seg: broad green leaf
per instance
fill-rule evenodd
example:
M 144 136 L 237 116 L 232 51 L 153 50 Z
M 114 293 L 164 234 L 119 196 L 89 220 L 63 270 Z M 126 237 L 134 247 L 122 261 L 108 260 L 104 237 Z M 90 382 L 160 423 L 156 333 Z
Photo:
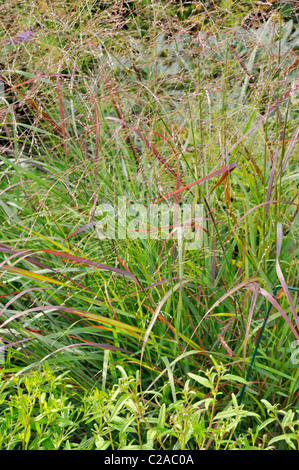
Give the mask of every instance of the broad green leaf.
M 244 378 L 231 374 L 225 374 L 222 378 L 223 380 L 227 380 L 229 381 L 241 383 L 247 385 L 248 385 L 248 383 Z
M 213 384 L 206 378 L 204 378 L 200 376 L 196 375 L 192 373 L 188 373 L 188 377 L 189 376 L 196 381 L 202 385 L 208 388 L 213 389 Z

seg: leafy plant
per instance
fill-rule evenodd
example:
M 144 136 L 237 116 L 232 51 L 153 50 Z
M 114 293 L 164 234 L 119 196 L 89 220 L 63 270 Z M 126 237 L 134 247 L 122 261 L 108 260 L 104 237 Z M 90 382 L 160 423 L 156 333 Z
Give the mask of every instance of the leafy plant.
M 298 201 L 296 158 L 298 151 L 298 30 L 295 7 L 292 18 L 286 13 L 282 2 L 262 7 L 259 2 L 201 2 L 198 6 L 180 4 L 180 11 L 169 1 L 125 5 L 121 2 L 108 3 L 100 9 L 97 2 L 32 2 L 14 2 L 9 19 L 6 5 L 1 7 L 1 80 L 5 87 L 0 106 L 1 129 L 0 182 L 0 293 L 1 341 L 4 349 L 6 373 L 27 376 L 26 395 L 17 387 L 20 399 L 13 398 L 4 420 L 13 419 L 20 435 L 10 442 L 7 433 L 2 446 L 27 448 L 31 446 L 83 448 L 171 447 L 180 448 L 248 448 L 296 445 L 295 419 L 299 369 L 291 362 L 290 344 L 299 337 L 296 306 L 298 267 L 296 250 Z M 204 209 L 199 222 L 203 245 L 197 250 L 187 250 L 170 229 L 168 238 L 158 237 L 150 216 L 162 201 L 170 209 L 187 204 Z M 56 368 L 57 375 L 65 374 L 82 390 L 92 390 L 95 382 L 100 386 L 85 399 L 81 416 L 61 393 L 41 402 L 38 415 L 32 414 L 41 390 L 32 392 L 40 367 Z M 275 404 L 288 415 L 279 433 L 260 438 L 261 421 L 267 417 L 260 400 Z M 144 205 L 149 222 L 143 233 L 130 210 L 132 204 Z M 110 210 L 118 237 L 103 237 Z M 82 421 L 86 426 L 86 441 L 71 441 Z M 127 234 L 122 233 L 122 216 L 127 211 L 131 222 Z M 192 380 L 209 391 L 209 397 L 196 393 Z M 157 408 L 140 399 L 149 399 L 144 391 L 155 396 Z M 207 376 L 197 373 L 215 367 Z M 245 421 L 255 430 L 248 434 Z M 121 369 L 123 384 L 117 377 Z

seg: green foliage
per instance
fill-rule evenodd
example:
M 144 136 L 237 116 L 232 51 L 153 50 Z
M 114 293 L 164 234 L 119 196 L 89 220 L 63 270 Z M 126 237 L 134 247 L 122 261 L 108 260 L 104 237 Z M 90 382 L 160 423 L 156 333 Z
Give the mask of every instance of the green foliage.
M 1 433 L 0 442 L 0 450 L 15 450 L 19 449 L 26 450 L 53 450 L 66 448 L 68 440 L 79 426 L 78 419 L 82 410 L 76 408 L 69 397 L 73 385 L 65 386 L 65 374 L 54 376 L 51 370 L 47 368 L 42 372 L 34 372 L 21 378 L 13 375 L 8 378 L 2 370 L 0 387 L 1 393 L 0 424 Z M 73 392 L 73 399 L 77 394 Z
M 81 396 L 67 374 L 55 376 L 49 368 L 31 373 L 25 377 L 8 377 L 1 372 L 0 436 L 0 450 L 26 449 L 31 450 L 69 450 L 73 449 L 122 450 L 138 449 L 149 450 L 173 450 L 203 449 L 212 437 L 214 450 L 235 449 L 246 449 L 255 450 L 285 448 L 298 449 L 299 438 L 298 429 L 298 414 L 290 410 L 279 410 L 277 405 L 273 406 L 266 400 L 261 400 L 270 417 L 262 422 L 259 413 L 246 410 L 243 405 L 238 406 L 234 393 L 224 411 L 218 411 L 222 394 L 217 386 L 229 378 L 221 365 L 203 374 L 207 377 L 192 374 L 192 379 L 202 384 L 204 388 L 198 388 L 187 381 L 177 401 L 173 403 L 165 399 L 165 393 L 169 385 L 166 381 L 161 390 L 142 392 L 138 391 L 139 377 L 129 377 L 121 367 L 122 376 L 108 393 L 95 388 Z M 206 395 L 204 390 L 207 386 L 212 392 L 211 396 Z M 254 429 L 245 428 L 249 420 Z
M 1 435 L 3 449 L 207 448 L 298 448 L 297 416 L 298 368 L 292 359 L 292 342 L 298 338 L 298 317 L 295 306 L 297 292 L 286 288 L 296 285 L 297 273 L 298 208 L 298 14 L 291 2 L 204 1 L 200 2 L 140 2 L 54 1 L 33 0 L 1 6 L 0 77 L 6 88 L 0 104 L 0 338 L 5 348 L 2 378 Z M 172 208 L 174 203 L 203 204 L 202 247 L 191 252 L 180 246 L 173 235 L 164 240 L 147 235 L 115 239 L 101 238 L 99 205 L 105 203 L 116 209 L 115 228 L 119 230 L 122 212 L 136 202 L 148 207 L 161 199 Z M 261 328 L 260 346 L 248 383 L 244 382 Z M 117 198 L 126 198 L 127 206 L 118 210 Z M 242 406 L 238 402 L 243 384 L 247 384 Z M 264 314 L 273 305 L 264 330 Z M 283 286 L 275 295 L 272 290 L 278 284 Z M 214 174 L 229 165 L 232 170 Z

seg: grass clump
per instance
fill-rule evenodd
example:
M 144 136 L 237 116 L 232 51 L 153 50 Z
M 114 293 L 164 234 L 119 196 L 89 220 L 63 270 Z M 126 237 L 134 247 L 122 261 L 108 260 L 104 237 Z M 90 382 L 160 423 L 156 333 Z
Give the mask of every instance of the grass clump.
M 43 2 L 32 0 L 25 5 L 18 1 L 0 8 L 3 27 L 0 39 L 1 120 L 0 149 L 0 331 L 4 354 L 2 384 L 13 389 L 15 398 L 3 398 L 3 448 L 115 448 L 163 449 L 298 448 L 298 372 L 296 350 L 299 339 L 299 322 L 296 308 L 298 269 L 296 246 L 298 235 L 298 191 L 296 162 L 298 155 L 298 14 L 296 2 L 149 2 L 142 0 L 134 2 Z M 188 203 L 194 231 L 200 224 L 201 244 L 190 251 L 173 230 L 176 214 L 158 231 L 152 215 L 161 202 L 170 212 Z M 55 390 L 52 406 L 58 410 L 48 415 L 41 400 L 45 386 L 44 367 Z M 18 431 L 10 438 L 6 431 L 13 424 Z M 125 234 L 122 223 L 125 212 L 129 223 Z M 203 211 L 195 218 L 195 207 Z M 34 400 L 29 389 L 36 387 Z

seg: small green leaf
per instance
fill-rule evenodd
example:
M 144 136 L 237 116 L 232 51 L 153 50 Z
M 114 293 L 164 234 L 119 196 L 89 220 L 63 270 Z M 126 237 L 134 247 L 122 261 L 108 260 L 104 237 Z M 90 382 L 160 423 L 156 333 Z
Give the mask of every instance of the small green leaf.
M 26 413 L 25 411 L 21 406 L 18 410 L 18 416 L 21 423 L 25 428 L 26 425 Z
M 223 376 L 223 380 L 229 380 L 229 381 L 241 383 L 245 385 L 248 385 L 248 383 L 244 378 L 236 376 L 237 375 L 230 374 L 226 374 Z
M 293 440 L 297 440 L 297 437 L 295 433 L 289 433 L 291 434 L 279 435 L 281 436 L 276 436 L 270 440 L 269 445 L 274 444 L 272 443 L 278 442 L 283 440 L 287 442 L 287 444 L 295 450 L 297 449 L 292 441 Z
M 252 447 L 248 441 L 246 437 L 247 436 L 243 436 L 245 445 L 245 450 L 252 450 Z
M 64 450 L 71 450 L 71 446 L 69 440 L 67 440 L 65 444 Z
M 41 434 L 41 427 L 39 423 L 37 422 L 39 421 L 36 421 L 34 422 L 35 428 L 38 434 Z
M 196 381 L 202 385 L 206 387 L 211 389 L 213 388 L 213 384 L 207 379 L 200 376 L 196 375 L 192 373 L 188 373 L 189 376 Z
M 24 438 L 26 445 L 27 445 L 30 439 L 31 435 L 31 426 L 32 425 L 28 424 L 25 434 Z
M 261 399 L 261 402 L 264 404 L 268 411 L 272 411 L 273 409 L 273 405 L 265 399 Z
M 95 443 L 97 450 L 106 450 L 110 445 L 110 441 L 106 441 L 100 436 L 98 436 L 95 442 Z
M 220 412 L 215 416 L 214 420 L 225 419 L 235 417 L 247 417 L 251 416 L 254 417 L 259 418 L 259 415 L 257 413 L 251 412 L 244 410 L 240 410 L 230 409 L 222 412 Z
M 275 421 L 275 418 L 269 418 L 260 425 L 259 424 L 258 429 L 259 431 L 266 427 L 266 426 L 270 424 L 274 421 Z
M 161 429 L 164 425 L 165 423 L 166 409 L 166 405 L 164 402 L 160 409 L 158 419 L 157 427 Z

